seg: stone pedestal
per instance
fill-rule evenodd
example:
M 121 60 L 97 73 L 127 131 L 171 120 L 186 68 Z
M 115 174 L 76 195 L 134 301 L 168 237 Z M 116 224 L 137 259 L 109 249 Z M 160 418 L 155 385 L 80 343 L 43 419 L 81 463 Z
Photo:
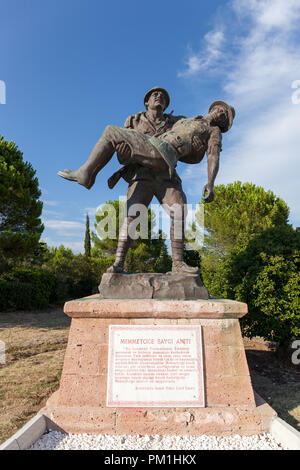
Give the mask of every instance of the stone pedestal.
M 205 288 L 199 275 L 192 275 L 173 273 L 162 274 L 160 273 L 138 273 L 134 274 L 124 273 L 105 273 L 102 277 L 99 289 L 102 298 L 109 299 L 136 299 L 183 300 L 209 299 L 209 294 L 207 289 Z
M 254 434 L 268 430 L 269 421 L 275 413 L 266 403 L 259 403 L 255 398 L 250 379 L 239 323 L 239 319 L 247 313 L 247 305 L 234 301 L 218 299 L 181 301 L 161 300 L 105 300 L 97 295 L 65 303 L 65 312 L 72 320 L 59 390 L 48 400 L 44 413 L 67 432 L 103 433 L 112 434 L 165 434 L 194 435 L 209 434 L 213 435 Z M 196 325 L 202 327 L 205 407 L 155 408 L 146 406 L 140 407 L 107 407 L 108 337 L 109 325 L 171 325 Z

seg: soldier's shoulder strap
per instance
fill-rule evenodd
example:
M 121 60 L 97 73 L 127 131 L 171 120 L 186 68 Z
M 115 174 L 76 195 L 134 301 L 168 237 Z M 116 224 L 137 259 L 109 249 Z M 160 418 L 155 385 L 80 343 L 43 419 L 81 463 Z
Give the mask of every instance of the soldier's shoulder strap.
M 173 111 L 169 114 L 165 114 L 165 116 L 172 124 L 173 122 L 173 124 L 182 119 L 186 119 L 186 116 L 181 115 L 177 116 L 175 116 L 173 115 Z
M 126 120 L 124 126 L 126 128 L 134 128 L 134 122 L 138 122 L 143 114 L 144 114 L 144 112 L 141 112 L 130 115 Z

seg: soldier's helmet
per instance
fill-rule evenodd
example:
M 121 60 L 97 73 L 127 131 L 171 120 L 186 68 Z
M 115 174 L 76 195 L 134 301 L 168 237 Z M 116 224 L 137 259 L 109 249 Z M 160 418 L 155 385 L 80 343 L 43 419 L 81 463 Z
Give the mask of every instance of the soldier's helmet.
M 224 133 L 228 131 L 232 126 L 233 121 L 235 117 L 235 110 L 234 108 L 223 101 L 216 101 L 211 104 L 211 105 L 209 109 L 209 113 L 216 107 L 222 107 L 226 110 L 227 118 L 226 123 L 223 124 L 225 125 L 219 126 L 223 134 Z
M 164 88 L 156 86 L 157 87 L 154 87 L 147 92 L 144 97 L 144 101 L 145 107 L 152 92 L 156 91 L 160 91 L 164 93 L 166 100 L 166 104 L 165 109 L 169 106 L 170 102 L 170 98 L 168 93 Z

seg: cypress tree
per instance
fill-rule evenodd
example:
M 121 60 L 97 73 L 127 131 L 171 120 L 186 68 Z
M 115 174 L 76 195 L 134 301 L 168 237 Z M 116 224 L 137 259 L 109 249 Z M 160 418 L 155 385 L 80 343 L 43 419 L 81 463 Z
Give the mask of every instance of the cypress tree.
M 91 255 L 91 243 L 90 230 L 89 217 L 87 213 L 86 218 L 86 228 L 84 245 L 85 251 L 85 255 L 86 257 L 90 257 Z

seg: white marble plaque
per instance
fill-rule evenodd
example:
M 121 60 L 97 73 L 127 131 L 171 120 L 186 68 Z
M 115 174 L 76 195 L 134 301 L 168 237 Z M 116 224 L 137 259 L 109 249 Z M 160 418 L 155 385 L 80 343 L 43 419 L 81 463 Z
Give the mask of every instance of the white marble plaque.
M 107 396 L 107 407 L 201 407 L 205 407 L 204 390 L 202 342 L 201 326 L 187 325 L 146 326 L 140 325 L 134 326 L 110 325 L 109 337 L 108 377 Z

